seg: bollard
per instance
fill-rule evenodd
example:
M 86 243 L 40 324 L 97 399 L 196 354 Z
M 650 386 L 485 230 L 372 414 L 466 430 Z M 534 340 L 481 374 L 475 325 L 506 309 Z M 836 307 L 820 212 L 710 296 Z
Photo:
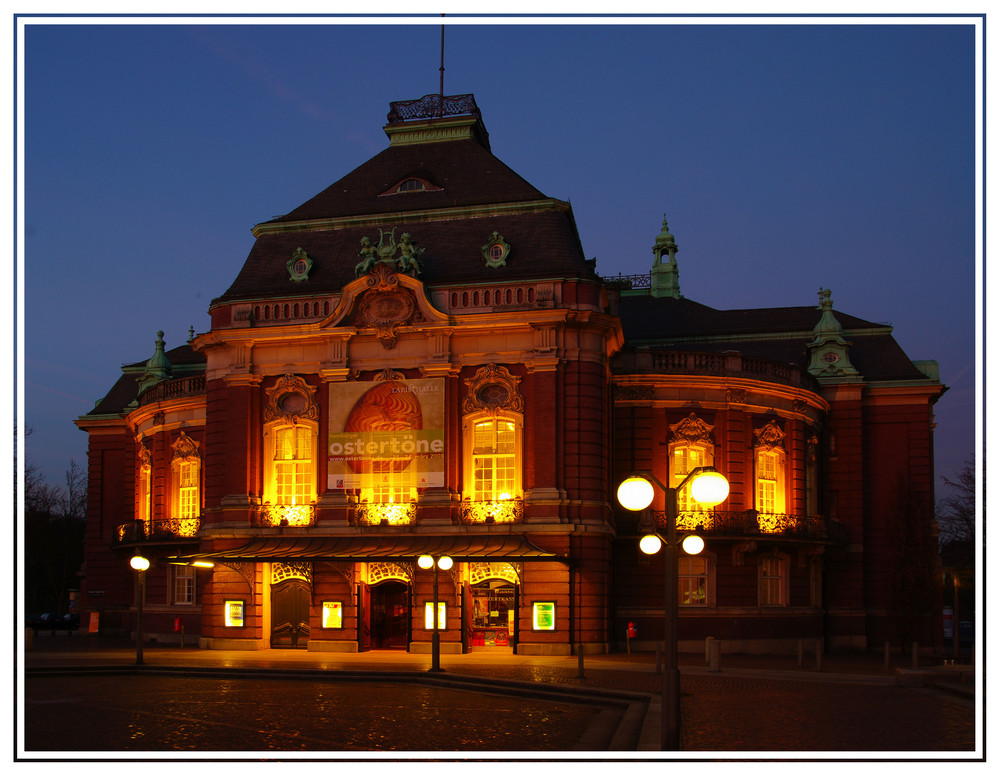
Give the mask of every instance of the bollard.
M 713 645 L 715 641 L 715 638 L 711 636 L 707 636 L 705 642 L 706 640 L 705 651 L 705 660 L 706 664 L 710 663 Z
M 887 671 L 890 667 L 890 644 L 887 640 L 884 644 L 884 667 Z
M 803 640 L 799 638 L 798 643 L 798 665 L 799 669 L 804 667 L 804 653 L 805 649 Z
M 719 672 L 721 669 L 721 644 L 714 639 L 713 638 L 709 648 L 709 672 Z
M 912 662 L 913 668 L 919 668 L 919 649 L 918 642 L 914 641 L 912 645 Z
M 818 672 L 822 672 L 823 647 L 823 639 L 816 639 L 816 669 Z

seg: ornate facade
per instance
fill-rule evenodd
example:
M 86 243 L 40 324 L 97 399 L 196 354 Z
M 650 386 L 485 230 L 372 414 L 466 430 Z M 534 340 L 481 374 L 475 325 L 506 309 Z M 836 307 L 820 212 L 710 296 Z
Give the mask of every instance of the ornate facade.
M 675 487 L 693 467 L 713 465 L 731 481 L 728 502 L 706 512 L 680 489 L 677 529 L 703 533 L 706 552 L 680 560 L 681 647 L 693 649 L 711 635 L 732 649 L 788 651 L 801 639 L 824 639 L 829 648 L 862 649 L 930 637 L 936 609 L 933 585 L 916 589 L 899 570 L 918 556 L 933 568 L 932 405 L 943 391 L 932 362 L 911 363 L 884 327 L 834 311 L 829 290 L 814 306 L 720 312 L 681 297 L 676 242 L 663 221 L 649 277 L 602 278 L 584 257 L 569 204 L 546 197 L 493 156 L 479 110 L 469 96 L 391 104 L 388 148 L 289 214 L 254 227 L 255 244 L 232 286 L 210 304 L 211 328 L 168 352 L 160 332 L 150 361 L 131 364 L 94 410 L 76 421 L 90 436 L 87 553 L 81 594 L 85 625 L 106 632 L 130 632 L 135 606 L 131 553 L 151 558 L 145 586 L 144 629 L 164 642 L 186 634 L 207 648 L 358 650 L 390 648 L 430 650 L 436 584 L 443 651 L 513 650 L 526 655 L 622 649 L 629 622 L 649 644 L 662 639 L 662 565 L 637 553 L 638 536 L 665 520 L 663 496 L 644 514 L 627 513 L 613 501 L 617 481 L 645 469 Z M 423 570 L 415 561 L 424 554 L 455 561 L 447 571 Z

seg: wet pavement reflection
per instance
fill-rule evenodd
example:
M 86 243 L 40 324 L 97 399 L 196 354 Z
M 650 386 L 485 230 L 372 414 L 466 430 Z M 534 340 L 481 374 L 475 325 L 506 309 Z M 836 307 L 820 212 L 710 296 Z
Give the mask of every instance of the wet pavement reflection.
M 409 684 L 263 680 L 244 678 L 236 680 L 147 676 L 78 676 L 74 677 L 30 677 L 26 680 L 25 749 L 39 751 L 319 751 L 397 750 L 410 752 L 475 751 L 569 751 L 581 747 L 581 737 L 600 711 L 594 707 Z M 98 718 L 101 725 L 84 724 Z

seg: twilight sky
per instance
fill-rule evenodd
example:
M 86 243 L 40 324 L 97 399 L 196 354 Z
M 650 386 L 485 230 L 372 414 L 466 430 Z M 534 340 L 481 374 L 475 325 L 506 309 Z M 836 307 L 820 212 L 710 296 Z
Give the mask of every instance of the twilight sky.
M 813 305 L 820 287 L 830 288 L 836 311 L 893 325 L 895 338 L 913 360 L 937 359 L 948 391 L 936 406 L 937 473 L 951 476 L 974 451 L 976 380 L 976 45 L 978 19 L 892 19 L 890 24 L 845 24 L 843 18 L 784 25 L 781 18 L 697 22 L 689 18 L 556 20 L 546 24 L 453 17 L 446 20 L 445 93 L 476 95 L 495 155 L 547 195 L 572 202 L 584 247 L 602 275 L 647 273 L 664 213 L 679 246 L 681 293 L 717 309 Z M 164 330 L 168 349 L 209 328 L 208 306 L 236 277 L 253 243 L 250 227 L 293 209 L 386 147 L 387 104 L 439 91 L 440 15 L 423 18 L 358 24 L 349 19 L 231 19 L 194 25 L 138 16 L 125 26 L 97 18 L 23 20 L 23 144 L 23 281 L 23 403 L 17 413 L 32 429 L 25 455 L 59 485 L 72 460 L 86 464 L 86 435 L 72 424 L 114 385 L 122 365 L 151 357 L 157 330 Z

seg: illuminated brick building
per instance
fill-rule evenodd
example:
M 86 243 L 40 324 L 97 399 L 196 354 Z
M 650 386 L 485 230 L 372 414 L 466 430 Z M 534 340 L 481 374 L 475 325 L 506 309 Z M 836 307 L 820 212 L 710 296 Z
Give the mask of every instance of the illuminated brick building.
M 288 214 L 254 227 L 256 242 L 231 287 L 210 304 L 211 329 L 170 350 L 158 335 L 153 358 L 126 367 L 111 391 L 77 424 L 90 435 L 88 532 L 82 596 L 83 622 L 112 634 L 134 628 L 134 552 L 150 558 L 144 597 L 144 631 L 160 641 L 197 638 L 205 648 L 430 649 L 435 576 L 444 613 L 441 651 L 485 649 L 554 655 L 622 649 L 628 622 L 638 624 L 640 645 L 662 639 L 662 561 L 638 554 L 637 536 L 662 518 L 662 499 L 644 514 L 628 513 L 613 502 L 616 483 L 639 468 L 675 486 L 692 466 L 713 465 L 731 480 L 731 497 L 714 511 L 700 513 L 682 490 L 679 528 L 702 531 L 707 551 L 680 562 L 681 647 L 698 649 L 707 635 L 722 640 L 727 649 L 790 651 L 799 639 L 823 638 L 830 649 L 879 647 L 884 640 L 929 639 L 934 615 L 932 405 L 943 391 L 933 361 L 914 365 L 895 343 L 889 328 L 834 311 L 828 290 L 817 306 L 720 312 L 680 296 L 674 237 L 661 225 L 650 276 L 603 279 L 583 253 L 569 204 L 545 196 L 493 156 L 473 97 L 434 97 L 390 106 L 387 149 Z M 454 559 L 449 570 L 423 570 L 415 561 L 423 554 Z

